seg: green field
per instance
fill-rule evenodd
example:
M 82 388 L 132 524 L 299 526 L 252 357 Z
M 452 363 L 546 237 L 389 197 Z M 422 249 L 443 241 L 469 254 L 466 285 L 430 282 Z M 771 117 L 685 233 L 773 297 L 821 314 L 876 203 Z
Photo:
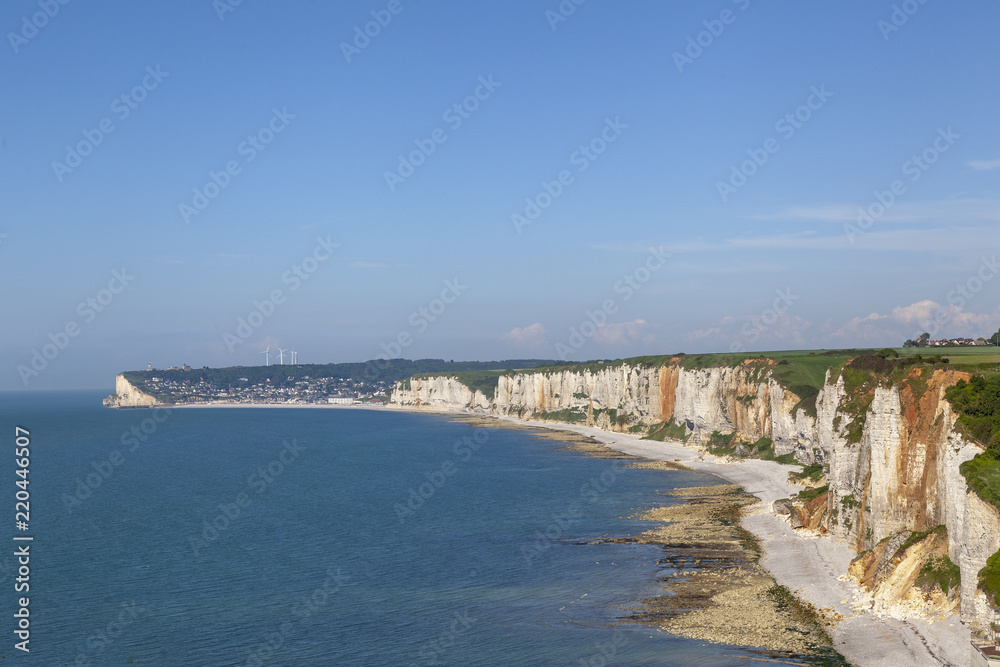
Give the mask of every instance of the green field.
M 976 346 L 974 347 L 951 347 L 901 348 L 897 349 L 901 356 L 910 357 L 917 355 L 925 356 L 938 355 L 948 358 L 951 366 L 972 372 L 982 372 L 995 371 L 1000 364 L 1000 348 L 992 346 Z

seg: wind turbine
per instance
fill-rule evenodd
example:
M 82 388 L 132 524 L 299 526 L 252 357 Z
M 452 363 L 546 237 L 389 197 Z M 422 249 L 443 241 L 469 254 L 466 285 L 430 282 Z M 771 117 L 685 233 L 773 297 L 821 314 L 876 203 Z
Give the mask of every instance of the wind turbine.
M 265 356 L 265 365 L 269 367 L 269 344 L 265 351 L 261 352 L 266 355 Z
M 283 365 L 283 358 L 284 352 L 287 350 L 280 349 L 282 348 L 277 348 L 279 352 L 279 363 Z
M 297 352 L 293 349 L 291 352 L 291 361 L 293 365 L 297 365 Z

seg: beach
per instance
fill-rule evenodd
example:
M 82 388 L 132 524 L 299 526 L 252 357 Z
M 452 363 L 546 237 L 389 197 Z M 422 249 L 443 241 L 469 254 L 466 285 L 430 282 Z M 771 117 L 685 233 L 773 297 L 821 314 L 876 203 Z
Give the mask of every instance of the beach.
M 773 512 L 771 502 L 797 494 L 803 487 L 787 483 L 788 473 L 799 468 L 751 458 L 731 463 L 679 443 L 645 440 L 633 435 L 610 432 L 587 426 L 522 420 L 508 417 L 486 417 L 481 424 L 491 420 L 525 426 L 571 432 L 591 437 L 612 449 L 639 457 L 680 464 L 692 469 L 713 474 L 740 487 L 761 501 L 745 510 L 742 526 L 759 538 L 764 553 L 759 563 L 776 581 L 819 610 L 828 621 L 827 632 L 831 635 L 835 649 L 853 664 L 864 667 L 937 666 L 969 665 L 970 633 L 955 614 L 931 619 L 899 619 L 875 614 L 867 608 L 865 591 L 846 577 L 849 563 L 855 556 L 845 543 L 834 538 L 792 529 L 787 521 Z

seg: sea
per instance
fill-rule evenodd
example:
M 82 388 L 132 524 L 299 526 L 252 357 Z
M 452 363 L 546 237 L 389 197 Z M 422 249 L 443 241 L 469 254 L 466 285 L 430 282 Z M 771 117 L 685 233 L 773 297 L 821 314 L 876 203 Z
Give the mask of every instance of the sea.
M 0 461 L 0 511 L 9 518 L 0 570 L 0 659 L 40 665 L 207 665 L 761 665 L 761 653 L 677 637 L 652 626 L 626 621 L 641 599 L 662 592 L 657 580 L 671 573 L 665 547 L 608 541 L 639 534 L 650 526 L 632 517 L 646 509 L 679 501 L 664 494 L 675 488 L 716 483 L 718 478 L 698 472 L 629 469 L 623 461 L 588 457 L 522 431 L 479 427 L 435 415 L 384 410 L 249 408 L 105 409 L 100 402 L 106 392 L 0 392 L 0 417 L 6 441 Z M 17 493 L 28 505 L 28 516 L 16 516 Z

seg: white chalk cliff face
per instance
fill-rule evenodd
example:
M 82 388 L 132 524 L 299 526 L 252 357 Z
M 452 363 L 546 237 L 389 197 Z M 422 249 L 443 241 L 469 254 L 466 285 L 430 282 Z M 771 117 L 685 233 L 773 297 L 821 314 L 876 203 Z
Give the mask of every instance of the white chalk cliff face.
M 690 370 L 676 363 L 658 366 L 615 364 L 594 371 L 520 372 L 500 377 L 494 398 L 470 390 L 454 378 L 438 377 L 398 384 L 391 397 L 390 404 L 439 410 L 490 413 L 534 419 L 573 420 L 614 431 L 643 430 L 671 419 L 687 428 L 690 444 L 705 443 L 712 432 L 735 433 L 747 443 L 770 437 L 776 454 L 792 453 L 802 463 L 821 462 L 826 467 L 829 490 L 823 530 L 848 541 L 857 554 L 877 546 L 882 540 L 909 531 L 926 531 L 940 525 L 946 526 L 948 556 L 961 570 L 961 616 L 981 633 L 989 626 L 992 611 L 983 593 L 977 591 L 978 572 L 1000 548 L 1000 513 L 969 490 L 958 467 L 983 449 L 965 439 L 955 427 L 957 418 L 944 396 L 945 390 L 967 374 L 937 369 L 918 382 L 878 387 L 867 411 L 859 442 L 850 442 L 848 426 L 854 417 L 847 413 L 850 398 L 842 377 L 829 374 L 816 402 L 815 417 L 795 408 L 800 398 L 777 383 L 760 364 Z
M 551 413 L 576 412 L 582 422 L 594 411 L 614 410 L 628 421 L 613 425 L 605 412 L 593 422 L 600 427 L 602 416 L 608 430 L 625 430 L 637 424 L 647 427 L 672 419 L 688 428 L 694 442 L 705 442 L 713 431 L 735 432 L 744 440 L 755 441 L 762 437 L 772 438 L 778 454 L 793 453 L 805 463 L 815 460 L 815 419 L 800 410 L 793 414 L 792 409 L 799 401 L 799 397 L 783 388 L 754 366 L 686 370 L 676 365 L 654 367 L 623 364 L 596 371 L 524 372 L 500 377 L 492 401 L 480 392 L 472 392 L 455 378 L 435 377 L 396 384 L 389 403 L 403 406 L 454 411 L 478 411 L 536 419 L 557 419 Z
M 143 392 L 128 381 L 123 374 L 116 375 L 116 385 L 115 394 L 107 397 L 103 402 L 106 407 L 127 407 L 150 406 L 157 404 L 157 400 L 152 396 Z
M 490 400 L 479 391 L 474 392 L 454 378 L 437 377 L 422 379 L 414 378 L 403 383 L 398 383 L 392 394 L 391 403 L 410 408 L 443 411 L 463 411 L 468 410 L 489 411 L 491 407 Z M 408 384 L 408 388 L 403 387 Z

